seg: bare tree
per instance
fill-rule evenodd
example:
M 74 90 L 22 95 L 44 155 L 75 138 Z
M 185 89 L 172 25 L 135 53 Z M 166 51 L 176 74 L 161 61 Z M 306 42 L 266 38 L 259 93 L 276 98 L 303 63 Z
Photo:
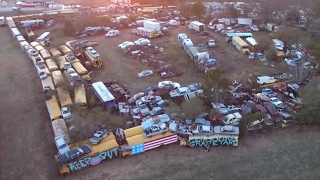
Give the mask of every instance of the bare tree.
M 219 103 L 223 102 L 228 92 L 227 91 L 229 88 L 231 84 L 231 81 L 223 75 L 223 73 L 221 69 L 217 68 L 217 69 L 209 71 L 203 75 L 203 85 L 204 93 L 206 98 L 209 98 L 210 102 L 211 100 L 215 103 Z
M 287 8 L 287 4 L 285 1 L 271 0 L 267 1 L 263 0 L 257 0 L 258 5 L 259 4 L 257 8 L 260 12 L 259 11 L 259 15 L 263 22 L 266 23 L 271 22 L 275 20 L 275 15 L 279 14 L 281 12 Z
M 200 114 L 201 113 L 205 112 L 206 110 L 201 99 L 197 98 L 195 99 L 191 99 L 193 100 L 186 101 L 181 104 L 181 109 L 184 114 L 185 118 L 193 118 Z

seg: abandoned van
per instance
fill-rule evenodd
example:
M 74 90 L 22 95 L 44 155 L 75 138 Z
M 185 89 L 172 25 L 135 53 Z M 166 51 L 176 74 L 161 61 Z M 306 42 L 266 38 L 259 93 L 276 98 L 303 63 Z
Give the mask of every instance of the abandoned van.
M 51 88 L 49 89 L 55 90 L 55 85 L 54 87 L 53 81 L 51 76 L 48 76 L 46 79 L 42 80 L 41 81 L 43 89 L 44 90 L 49 87 Z
M 143 130 L 141 126 L 137 126 L 132 128 L 126 129 L 124 130 L 124 134 L 126 138 L 127 138 L 138 135 L 143 134 Z
M 69 107 L 73 104 L 72 101 L 70 94 L 69 94 L 68 90 L 66 90 L 62 87 L 57 87 L 56 89 L 60 104 L 61 109 L 62 108 L 65 107 Z
M 58 56 L 57 59 L 57 64 L 60 70 L 64 70 L 64 64 L 68 62 L 67 61 L 64 56 Z
M 52 72 L 58 70 L 59 70 L 59 68 L 55 62 L 51 59 L 47 59 L 45 62 L 47 66 L 47 67 L 51 73 Z
M 45 49 L 42 45 L 38 45 L 34 47 L 39 53 L 40 51 Z
M 44 49 L 42 50 L 39 51 L 39 52 L 41 56 L 44 60 L 46 60 L 52 57 L 51 56 L 51 55 L 48 50 Z
M 59 50 L 55 48 L 51 48 L 49 51 L 52 57 L 57 57 L 62 55 L 60 51 Z
M 65 55 L 72 52 L 71 49 L 70 49 L 65 45 L 61 45 L 59 48 L 62 54 Z
M 75 105 L 81 108 L 86 109 L 87 109 L 87 102 L 85 89 L 84 84 L 80 84 L 82 85 L 74 86 L 74 93 Z
M 53 71 L 51 77 L 52 75 L 52 79 L 55 86 L 57 88 L 63 85 L 64 81 L 63 75 L 62 75 L 61 71 Z
M 45 101 L 46 103 L 47 109 L 51 120 L 53 121 L 58 119 L 62 119 L 63 118 L 61 113 L 61 109 L 55 96 L 54 94 L 51 98 L 51 99 Z
M 53 121 L 52 122 L 52 128 L 54 133 L 54 137 L 64 136 L 65 139 L 67 144 L 68 144 L 72 141 L 70 141 L 70 137 L 68 133 L 68 129 L 64 120 L 65 119 L 57 119 Z

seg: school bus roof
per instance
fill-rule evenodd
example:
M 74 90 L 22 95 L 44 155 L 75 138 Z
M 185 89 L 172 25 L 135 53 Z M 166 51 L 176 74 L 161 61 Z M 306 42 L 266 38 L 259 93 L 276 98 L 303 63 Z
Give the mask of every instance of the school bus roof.
M 287 55 L 282 51 L 278 51 L 277 49 L 277 53 L 276 51 L 278 57 L 283 57 Z
M 75 98 L 74 96 L 75 100 L 75 104 L 84 103 L 86 103 L 87 102 L 86 97 L 85 88 L 83 84 L 79 85 L 74 87 Z
M 143 133 L 143 130 L 141 126 L 138 126 L 124 130 L 125 137 L 128 138 L 134 136 L 139 135 Z
M 59 100 L 61 107 L 65 107 L 73 105 L 72 104 L 72 100 L 70 95 L 69 92 L 62 87 L 57 87 L 56 89 L 59 99 Z
M 59 50 L 55 48 L 52 48 L 49 50 L 52 56 L 61 56 L 62 55 L 60 51 Z
M 55 137 L 63 135 L 65 138 L 67 143 L 69 144 L 70 142 L 70 138 L 68 133 L 68 129 L 64 120 L 65 119 L 59 119 L 52 121 L 52 127 Z
M 166 134 L 162 134 L 150 137 L 151 138 L 145 138 L 143 134 L 138 135 L 127 138 L 126 138 L 128 145 L 129 146 L 130 146 L 143 143 L 151 141 L 162 138 L 167 137 L 173 135 L 174 135 L 176 134 L 169 132 L 164 133 Z
M 234 41 L 239 45 L 242 47 L 248 47 L 248 44 L 242 39 L 238 36 L 233 36 L 232 39 Z
M 57 100 L 55 96 L 54 95 L 50 98 L 52 99 L 46 100 L 46 104 L 49 115 L 51 119 L 52 120 L 61 119 L 62 117 L 61 110 Z

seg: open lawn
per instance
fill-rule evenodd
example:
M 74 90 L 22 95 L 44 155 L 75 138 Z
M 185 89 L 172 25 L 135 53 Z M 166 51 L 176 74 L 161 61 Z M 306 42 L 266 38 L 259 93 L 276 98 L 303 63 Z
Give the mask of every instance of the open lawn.
M 106 162 L 96 167 L 91 167 L 64 177 L 60 177 L 54 158 L 56 150 L 53 140 L 53 135 L 50 122 L 43 98 L 42 89 L 33 64 L 22 52 L 9 34 L 8 28 L 0 28 L 0 37 L 2 44 L 0 51 L 1 56 L 0 93 L 2 99 L 0 107 L 1 131 L 0 129 L 1 140 L 0 149 L 1 157 L 0 165 L 1 179 L 9 180 L 14 179 L 32 180 L 39 179 L 71 179 L 84 180 L 91 179 L 130 180 L 134 179 L 141 180 L 173 179 L 182 180 L 207 179 L 212 172 L 216 179 L 226 180 L 233 179 L 289 180 L 297 179 L 316 180 L 320 178 L 319 145 L 320 141 L 319 134 L 316 130 L 307 129 L 300 131 L 293 127 L 288 129 L 278 130 L 262 135 L 252 135 L 240 141 L 240 146 L 236 148 L 224 147 L 212 148 L 210 153 L 206 153 L 200 148 L 186 148 L 180 147 L 176 144 L 171 146 L 126 159 L 118 159 Z M 107 39 L 103 37 L 95 37 L 91 39 L 100 43 L 97 49 L 104 61 L 104 68 L 93 72 L 92 76 L 94 81 L 113 79 L 117 79 L 126 84 L 131 91 L 137 92 L 158 82 L 160 78 L 156 76 L 146 78 L 142 81 L 137 77 L 137 73 L 147 68 L 139 62 L 125 56 L 116 46 L 120 43 L 127 40 L 134 40 L 139 38 L 123 31 L 119 37 Z M 172 35 L 163 39 L 156 39 L 152 41 L 164 48 L 168 55 L 164 61 L 177 65 L 185 74 L 181 77 L 176 77 L 171 79 L 185 85 L 189 83 L 196 82 L 200 79 L 201 74 L 197 72 L 187 56 L 177 44 L 177 33 L 185 31 L 193 40 L 197 35 L 188 33 L 186 29 L 172 30 Z M 235 76 L 245 68 L 249 66 L 256 71 L 260 68 L 259 64 L 247 61 L 236 61 L 236 57 L 241 57 L 231 45 L 224 42 L 222 36 L 213 35 L 225 53 L 221 53 L 213 48 L 213 53 L 220 54 L 216 58 L 223 69 L 228 69 L 228 64 L 234 66 L 229 76 Z M 52 30 L 53 38 L 52 46 L 55 47 L 72 38 L 62 37 L 61 31 L 57 28 Z M 88 126 L 94 122 L 88 117 L 94 113 L 88 112 L 86 122 L 81 122 Z M 197 37 L 196 43 L 202 41 Z M 39 36 L 42 32 L 36 32 Z M 249 69 L 247 73 L 253 73 Z

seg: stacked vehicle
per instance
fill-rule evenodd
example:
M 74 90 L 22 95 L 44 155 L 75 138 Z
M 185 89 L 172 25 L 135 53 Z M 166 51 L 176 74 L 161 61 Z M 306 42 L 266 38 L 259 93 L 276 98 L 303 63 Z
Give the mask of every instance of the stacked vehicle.
M 181 33 L 179 34 L 178 35 L 178 39 L 182 47 L 195 65 L 198 71 L 206 73 L 207 72 L 211 70 L 216 69 L 217 65 L 217 60 L 212 58 L 212 54 L 206 51 L 208 50 L 205 44 L 201 44 L 196 47 L 194 46 L 192 41 L 187 36 L 185 33 Z

